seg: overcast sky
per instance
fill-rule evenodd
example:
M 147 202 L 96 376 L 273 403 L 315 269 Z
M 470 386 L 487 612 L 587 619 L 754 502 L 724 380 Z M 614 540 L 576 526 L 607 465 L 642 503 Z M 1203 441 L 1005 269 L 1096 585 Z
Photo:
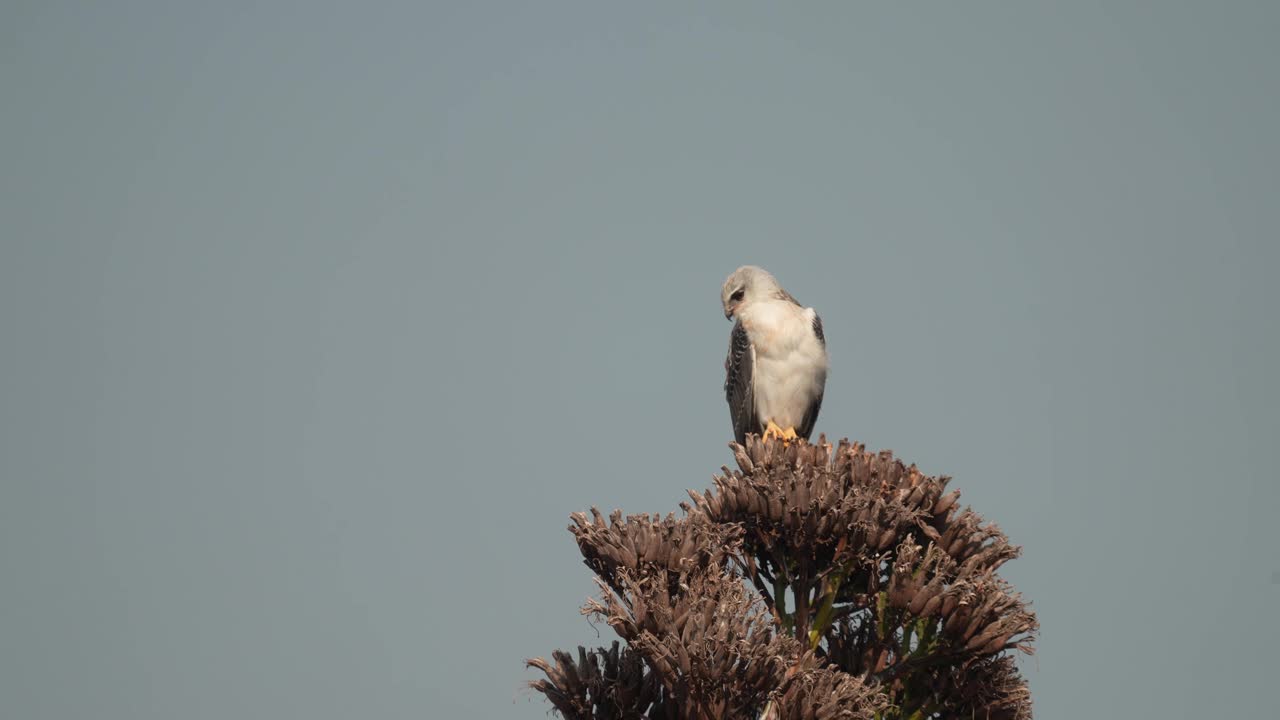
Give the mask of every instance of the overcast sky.
M 565 525 L 572 510 L 669 511 L 730 459 L 721 370 L 729 329 L 717 301 L 721 282 L 738 264 L 759 263 L 823 316 L 833 364 L 818 431 L 861 440 L 942 474 L 1025 550 L 1005 573 L 1034 604 L 1043 626 L 1038 655 L 1024 663 L 1040 718 L 1272 716 L 1280 629 L 1280 542 L 1276 538 L 1280 265 L 1280 6 L 1268 2 L 811 4 L 134 2 L 6 2 L 0 9 L 0 694 L 5 719 L 543 718 L 548 706 L 525 689 L 523 658 L 613 639 L 577 614 L 593 587 Z

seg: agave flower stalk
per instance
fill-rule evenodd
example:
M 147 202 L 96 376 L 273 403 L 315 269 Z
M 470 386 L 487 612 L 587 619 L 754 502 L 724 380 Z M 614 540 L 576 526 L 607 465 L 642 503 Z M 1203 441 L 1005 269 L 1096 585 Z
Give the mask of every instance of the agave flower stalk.
M 546 677 L 531 684 L 565 718 L 868 718 L 1030 718 L 1030 696 L 1009 652 L 1030 653 L 1038 624 L 1026 602 L 998 575 L 999 567 L 1020 553 L 997 527 L 959 504 L 959 492 L 947 488 L 950 478 L 925 475 L 886 452 L 870 453 L 861 444 L 769 440 L 749 436 L 746 445 L 731 444 L 737 468 L 723 467 L 710 490 L 692 491 L 681 516 L 574 513 L 570 527 L 587 566 L 596 574 L 601 594 L 582 609 L 607 623 L 625 645 L 528 661 Z

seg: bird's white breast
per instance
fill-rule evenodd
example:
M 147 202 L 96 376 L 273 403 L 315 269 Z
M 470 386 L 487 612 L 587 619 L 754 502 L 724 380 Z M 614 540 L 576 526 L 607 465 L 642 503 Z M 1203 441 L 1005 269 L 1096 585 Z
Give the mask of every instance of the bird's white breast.
M 782 300 L 751 303 L 739 316 L 754 348 L 753 391 L 757 413 L 762 425 L 771 421 L 783 428 L 796 427 L 801 424 L 805 413 L 823 389 L 827 372 L 827 354 L 823 343 L 817 338 L 813 327 L 815 312 L 812 308 L 803 308 Z

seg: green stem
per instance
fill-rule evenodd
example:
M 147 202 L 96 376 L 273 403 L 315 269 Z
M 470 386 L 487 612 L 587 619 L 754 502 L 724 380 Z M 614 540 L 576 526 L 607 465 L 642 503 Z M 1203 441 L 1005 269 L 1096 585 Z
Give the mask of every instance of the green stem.
M 831 623 L 834 602 L 844 578 L 844 571 L 834 572 L 834 579 L 829 582 L 830 586 L 827 590 L 813 626 L 809 633 L 810 649 L 816 649 L 821 639 L 825 634 Z
M 876 607 L 878 619 L 878 641 L 882 643 L 887 642 L 888 629 L 887 596 L 887 591 L 880 591 L 878 594 Z
M 927 617 L 919 619 L 916 623 L 916 634 L 919 640 L 919 646 L 916 650 L 926 649 L 932 644 L 934 624 L 930 618 Z
M 785 594 L 787 586 L 785 581 L 780 574 L 774 578 L 774 596 L 775 608 L 780 622 L 784 631 L 789 633 L 791 628 L 791 620 L 786 610 Z

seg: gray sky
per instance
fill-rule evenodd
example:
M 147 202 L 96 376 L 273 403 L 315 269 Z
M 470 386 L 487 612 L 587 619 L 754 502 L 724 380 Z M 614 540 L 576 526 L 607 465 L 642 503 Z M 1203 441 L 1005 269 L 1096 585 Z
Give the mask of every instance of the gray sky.
M 6 719 L 542 718 L 548 706 L 522 689 L 524 657 L 613 638 L 576 612 L 593 588 L 565 526 L 571 510 L 669 511 L 729 459 L 730 424 L 720 387 L 728 330 L 717 301 L 720 283 L 737 264 L 761 263 L 824 318 L 833 366 L 818 430 L 892 449 L 927 472 L 952 474 L 965 499 L 1026 549 L 1006 573 L 1041 615 L 1039 654 L 1025 664 L 1041 718 L 1266 716 L 1273 713 L 1280 579 L 1276 510 L 1277 311 L 1280 10 L 1271 3 L 1083 3 L 710 5 L 634 3 L 7 3 L 0 10 L 0 390 L 0 694 Z

